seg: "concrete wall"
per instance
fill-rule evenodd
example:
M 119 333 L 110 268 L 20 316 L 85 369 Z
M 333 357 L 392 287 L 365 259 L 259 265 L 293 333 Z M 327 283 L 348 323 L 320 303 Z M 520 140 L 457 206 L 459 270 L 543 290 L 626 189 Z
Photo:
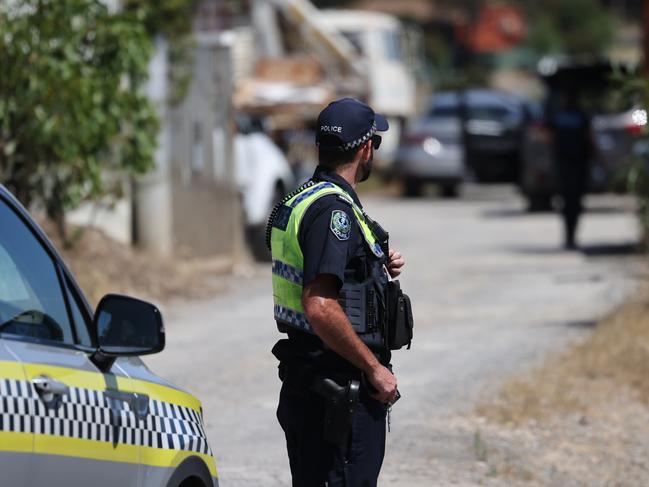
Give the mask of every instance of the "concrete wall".
M 170 136 L 171 226 L 174 253 L 189 249 L 193 255 L 238 255 L 242 244 L 241 218 L 238 197 L 234 180 L 231 101 L 232 97 L 232 69 L 229 47 L 221 43 L 218 37 L 199 35 L 196 48 L 193 52 L 193 73 L 188 91 L 182 103 L 169 111 L 168 120 Z

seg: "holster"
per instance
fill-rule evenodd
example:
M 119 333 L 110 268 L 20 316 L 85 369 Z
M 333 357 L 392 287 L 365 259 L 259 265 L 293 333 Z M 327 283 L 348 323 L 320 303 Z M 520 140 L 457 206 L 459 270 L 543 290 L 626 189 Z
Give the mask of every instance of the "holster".
M 353 418 L 359 397 L 360 385 L 359 381 L 355 380 L 349 380 L 346 386 L 341 386 L 333 380 L 322 376 L 316 376 L 312 384 L 311 389 L 326 400 L 326 406 L 323 436 L 325 440 L 335 445 L 343 459 L 347 456 L 349 444 L 349 439 L 352 427 Z
M 386 308 L 387 320 L 386 345 L 391 350 L 397 350 L 406 345 L 410 349 L 413 333 L 414 323 L 410 298 L 402 291 L 398 279 L 388 282 L 386 290 Z
M 293 390 L 297 392 L 304 391 L 312 391 L 325 400 L 325 411 L 323 436 L 325 440 L 335 445 L 342 457 L 346 458 L 353 418 L 359 398 L 360 384 L 358 380 L 348 379 L 345 386 L 339 385 L 336 381 L 317 372 L 310 364 L 293 364 L 280 363 L 279 370 L 279 376 L 282 381 Z

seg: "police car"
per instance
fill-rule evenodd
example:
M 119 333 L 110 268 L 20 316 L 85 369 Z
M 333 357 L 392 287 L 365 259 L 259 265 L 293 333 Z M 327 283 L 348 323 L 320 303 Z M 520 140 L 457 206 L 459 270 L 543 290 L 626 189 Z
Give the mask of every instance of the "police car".
M 0 184 L 0 486 L 131 486 L 202 487 L 218 486 L 216 466 L 204 429 L 201 405 L 197 399 L 150 372 L 138 356 L 159 352 L 164 348 L 165 338 L 161 314 L 154 305 L 129 297 L 114 294 L 104 297 L 93 314 L 75 280 L 46 236 L 16 199 Z M 98 261 L 98 266 L 111 264 Z

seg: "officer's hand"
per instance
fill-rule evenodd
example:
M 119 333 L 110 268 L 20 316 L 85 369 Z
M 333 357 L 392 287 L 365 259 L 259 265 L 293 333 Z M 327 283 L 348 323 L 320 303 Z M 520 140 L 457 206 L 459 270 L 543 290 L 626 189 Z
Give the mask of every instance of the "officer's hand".
M 401 269 L 404 265 L 405 261 L 402 256 L 401 253 L 393 249 L 389 249 L 389 261 L 387 265 L 387 269 L 391 277 L 395 278 L 401 274 Z
M 391 404 L 395 399 L 397 392 L 397 382 L 396 378 L 390 370 L 380 364 L 379 366 L 375 367 L 367 377 L 369 381 L 376 391 L 371 396 L 380 402 L 386 404 Z

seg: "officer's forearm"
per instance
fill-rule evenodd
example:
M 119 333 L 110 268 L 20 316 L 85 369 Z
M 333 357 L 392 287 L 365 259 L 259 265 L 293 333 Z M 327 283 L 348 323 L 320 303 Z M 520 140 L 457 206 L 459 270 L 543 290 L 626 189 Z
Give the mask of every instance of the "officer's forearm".
M 318 336 L 334 351 L 350 362 L 356 367 L 368 373 L 373 369 L 380 365 L 376 357 L 362 341 L 354 331 L 346 315 L 337 301 L 330 299 L 323 299 L 324 303 L 320 304 L 327 309 L 326 315 L 319 313 L 313 316 L 307 318 Z
M 376 357 L 355 333 L 347 316 L 337 301 L 337 288 L 334 280 L 332 284 L 328 279 L 321 277 L 304 287 L 302 302 L 306 316 L 315 333 L 321 338 L 326 345 L 353 365 L 368 374 L 381 365 Z

